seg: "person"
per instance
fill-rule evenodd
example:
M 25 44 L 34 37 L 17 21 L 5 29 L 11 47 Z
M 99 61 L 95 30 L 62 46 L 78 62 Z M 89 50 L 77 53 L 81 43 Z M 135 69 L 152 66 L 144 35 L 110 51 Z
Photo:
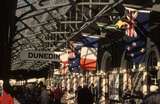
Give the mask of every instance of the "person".
M 43 85 L 42 88 L 40 98 L 40 104 L 49 104 L 49 94 L 48 93 L 45 85 Z
M 78 93 L 77 102 L 79 104 L 93 104 L 94 100 L 93 96 L 91 92 L 87 86 L 85 85 L 83 88 L 79 89 Z
M 151 92 L 145 96 L 144 96 L 142 104 L 160 104 L 160 88 L 158 85 L 158 89 L 152 92 Z
M 75 94 L 73 88 L 71 88 L 68 93 L 68 100 L 67 104 L 75 104 Z
M 62 95 L 62 91 L 59 85 L 60 84 L 58 84 L 56 89 L 55 89 L 53 93 L 54 95 L 54 104 L 61 104 L 61 98 L 63 94 Z
M 9 80 L 5 80 L 3 85 L 3 89 L 1 101 L 1 104 L 14 104 L 14 99 L 13 97 L 14 93 L 13 95 L 13 90 L 11 86 L 10 85 Z
M 61 104 L 67 104 L 68 102 L 68 91 L 66 90 L 64 90 L 64 93 L 62 97 L 61 98 Z
M 94 99 L 94 102 L 98 102 L 98 90 L 97 86 L 95 86 L 92 82 L 89 88 L 91 92 Z

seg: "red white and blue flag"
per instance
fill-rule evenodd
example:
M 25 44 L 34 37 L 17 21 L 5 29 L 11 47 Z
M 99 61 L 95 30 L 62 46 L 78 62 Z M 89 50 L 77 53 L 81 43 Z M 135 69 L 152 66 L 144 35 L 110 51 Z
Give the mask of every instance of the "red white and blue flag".
M 135 23 L 137 16 L 138 12 L 134 9 L 128 8 L 126 8 L 126 16 L 128 24 L 126 31 L 125 31 L 127 36 L 130 37 L 137 37 L 137 32 L 135 30 Z
M 97 56 L 98 44 L 98 40 L 99 38 L 95 36 L 90 36 L 84 35 L 82 36 L 80 41 L 83 43 L 83 47 L 81 47 L 81 51 L 80 64 L 81 69 L 90 71 L 92 70 L 96 70 L 97 62 Z
M 126 41 L 126 48 L 128 56 L 132 57 L 132 61 L 135 63 L 139 63 L 144 62 L 145 57 L 144 53 L 146 52 L 146 40 L 145 36 L 149 31 L 149 23 L 150 15 L 150 11 L 146 10 L 137 10 L 130 8 L 126 8 L 126 15 L 128 22 L 128 28 L 126 30 L 126 36 L 127 34 L 129 38 Z

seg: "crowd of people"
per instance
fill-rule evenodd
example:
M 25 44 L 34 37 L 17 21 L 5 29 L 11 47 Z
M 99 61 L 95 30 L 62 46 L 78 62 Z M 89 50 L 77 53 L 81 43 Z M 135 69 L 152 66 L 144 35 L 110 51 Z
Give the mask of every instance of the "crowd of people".
M 105 100 L 109 97 L 106 96 L 107 94 L 103 96 L 103 93 L 100 94 L 100 92 L 97 88 L 93 83 L 90 85 L 85 84 L 84 86 L 78 86 L 76 90 L 75 90 L 72 88 L 69 89 L 65 88 L 62 87 L 61 84 L 55 84 L 54 86 L 47 88 L 45 84 L 41 82 L 39 83 L 31 83 L 19 86 L 14 86 L 10 87 L 8 83 L 3 85 L 3 91 L 1 91 L 0 102 L 0 104 L 117 104 L 117 103 L 109 101 L 109 99 L 108 98 L 108 102 Z M 155 102 L 154 104 L 159 104 L 159 100 L 160 96 L 159 91 L 157 92 L 155 92 L 150 94 L 143 98 L 143 101 L 139 104 L 153 104 L 153 102 Z M 123 104 L 138 104 L 136 103 L 135 102 L 133 96 L 132 97 L 129 101 L 128 99 L 129 102 Z M 4 97 L 4 98 L 2 97 L 3 95 Z M 104 100 L 103 98 L 104 96 Z
M 15 86 L 14 89 L 15 97 L 20 103 L 21 104 L 92 104 L 97 101 L 97 95 L 96 97 L 97 90 L 94 86 L 92 83 L 90 86 L 85 85 L 82 87 L 83 86 L 78 86 L 76 91 L 73 90 L 73 88 L 69 89 L 63 88 L 58 84 L 49 89 L 47 89 L 45 85 L 42 83 L 38 83 L 40 84 L 33 84 L 29 86 Z
M 83 86 L 78 86 L 75 92 L 73 88 L 68 89 L 66 88 L 61 88 L 63 87 L 59 84 L 56 84 L 53 86 L 49 88 L 47 88 L 45 84 L 41 82 L 39 83 L 26 84 L 21 86 L 12 86 L 12 89 L 14 90 L 7 91 L 13 98 L 14 99 L 14 103 L 12 104 L 92 104 L 95 102 L 94 104 L 100 104 L 97 102 L 95 101 L 99 101 L 97 99 L 98 96 L 96 96 L 97 90 L 93 83 L 89 87 L 87 84 Z M 11 104 L 13 103 L 9 103 Z

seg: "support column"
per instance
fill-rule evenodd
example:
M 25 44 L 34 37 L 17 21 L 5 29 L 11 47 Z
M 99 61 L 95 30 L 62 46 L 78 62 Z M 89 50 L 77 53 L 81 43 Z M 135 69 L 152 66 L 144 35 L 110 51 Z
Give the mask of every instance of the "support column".
M 11 63 L 11 41 L 13 37 L 15 19 L 14 15 L 15 17 L 16 4 L 16 0 L 2 0 L 0 1 L 0 5 L 2 8 L 1 7 L 0 12 L 2 15 L 0 17 L 0 77 L 4 79 L 8 79 L 9 75 L 8 77 L 9 72 L 7 71 L 9 71 L 11 66 L 10 67 Z

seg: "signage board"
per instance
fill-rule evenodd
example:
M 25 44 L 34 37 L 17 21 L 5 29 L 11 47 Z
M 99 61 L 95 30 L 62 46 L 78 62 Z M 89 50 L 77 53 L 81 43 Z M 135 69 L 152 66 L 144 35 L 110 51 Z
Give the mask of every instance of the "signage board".
M 22 51 L 20 55 L 21 59 L 24 60 L 28 60 L 43 61 L 50 61 L 59 62 L 60 60 L 60 55 L 57 54 L 53 52 L 48 52 L 44 51 L 46 52 L 42 51 Z

